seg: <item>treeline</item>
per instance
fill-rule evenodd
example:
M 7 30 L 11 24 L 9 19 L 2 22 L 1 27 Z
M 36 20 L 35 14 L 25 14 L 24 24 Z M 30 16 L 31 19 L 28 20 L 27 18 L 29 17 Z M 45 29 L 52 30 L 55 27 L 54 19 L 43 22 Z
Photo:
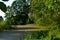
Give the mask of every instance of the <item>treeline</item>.
M 28 1 L 23 0 L 19 0 L 14 2 L 13 3 L 11 7 L 8 6 L 6 9 L 6 5 L 1 2 L 0 1 L 1 6 L 0 4 L 0 9 L 4 11 L 5 12 L 6 12 L 5 16 L 6 15 L 5 17 L 9 20 L 10 24 L 22 24 L 35 23 L 36 24 L 45 26 L 50 25 L 57 25 L 55 24 L 59 25 L 60 23 L 60 1 L 58 0 L 31 0 L 30 5 L 26 2 Z M 6 11 L 7 8 L 7 13 Z M 3 8 L 4 6 L 4 10 Z M 2 6 L 3 6 L 3 7 L 2 8 Z
M 6 9 L 4 11 L 7 9 L 5 18 L 6 16 L 7 20 L 10 20 L 8 22 L 11 24 L 25 24 L 32 23 L 45 26 L 50 25 L 59 25 L 60 23 L 60 1 L 58 0 L 31 0 L 30 3 L 30 4 L 25 0 L 16 0 L 18 1 L 14 1 L 11 7 L 9 6 L 6 8 L 5 6 Z M 1 7 L 1 9 L 2 9 L 2 8 Z
M 58 0 L 31 0 L 31 4 L 30 2 L 31 6 L 30 4 L 29 6 L 27 2 L 22 0 L 17 0 L 19 1 L 15 1 L 10 8 L 8 6 L 9 13 L 6 13 L 7 18 L 11 21 L 12 24 L 23 24 L 34 23 L 40 25 L 46 26 L 51 25 L 53 25 L 56 24 L 54 25 L 58 24 L 59 26 L 60 22 L 60 1 Z M 9 9 L 10 9 L 10 10 L 9 11 Z M 11 18 L 11 19 L 10 20 L 10 18 Z

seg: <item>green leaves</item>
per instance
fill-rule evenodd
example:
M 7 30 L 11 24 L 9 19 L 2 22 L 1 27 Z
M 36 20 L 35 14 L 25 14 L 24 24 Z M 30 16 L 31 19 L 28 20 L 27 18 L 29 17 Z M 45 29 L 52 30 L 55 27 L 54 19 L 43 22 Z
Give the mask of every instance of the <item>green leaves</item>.
M 7 19 L 9 19 L 10 20 L 11 18 L 11 24 L 17 24 L 15 25 L 20 24 L 26 24 L 27 23 L 29 10 L 30 4 L 29 6 L 27 2 L 24 1 L 26 0 L 18 0 L 13 2 L 11 7 L 8 7 L 6 15 Z
M 32 0 L 31 3 L 31 14 L 35 16 L 32 17 L 36 20 L 34 20 L 36 24 L 43 25 L 41 24 L 46 25 L 51 25 L 51 24 L 56 22 L 59 23 L 60 21 L 59 22 L 56 20 L 60 20 L 59 18 L 60 16 L 57 16 L 60 14 L 58 14 L 60 11 L 60 4 L 59 6 L 60 2 L 59 0 Z
M 6 12 L 7 9 L 5 4 L 2 2 L 0 2 L 0 9 L 4 12 Z

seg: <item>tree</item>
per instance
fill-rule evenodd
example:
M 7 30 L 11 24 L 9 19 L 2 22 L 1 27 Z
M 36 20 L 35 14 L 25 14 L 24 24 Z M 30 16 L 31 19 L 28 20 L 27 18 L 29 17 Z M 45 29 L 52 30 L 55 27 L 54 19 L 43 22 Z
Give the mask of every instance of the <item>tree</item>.
M 26 22 L 28 19 L 29 7 L 26 1 L 22 0 L 17 0 L 16 2 L 15 0 L 10 8 L 8 6 L 8 10 L 6 11 L 10 10 L 7 14 L 6 12 L 6 17 L 9 19 L 13 20 L 13 24 L 26 24 Z M 8 15 L 8 14 L 10 14 L 9 18 Z M 11 22 L 12 24 L 12 21 Z
M 60 24 L 60 20 L 59 22 L 60 18 L 59 20 L 60 16 L 60 4 L 59 6 L 60 2 L 59 0 L 32 0 L 31 3 L 31 15 L 34 19 L 34 21 L 36 24 L 43 25 L 50 25 L 55 23 Z
M 2 2 L 0 2 L 0 9 L 4 12 L 6 12 L 7 8 L 5 4 Z

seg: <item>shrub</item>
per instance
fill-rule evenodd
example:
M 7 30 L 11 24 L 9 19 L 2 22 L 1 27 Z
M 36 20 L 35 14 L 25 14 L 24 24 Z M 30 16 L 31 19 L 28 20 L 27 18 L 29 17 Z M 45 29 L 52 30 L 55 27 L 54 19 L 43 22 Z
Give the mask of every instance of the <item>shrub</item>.
M 7 21 L 1 21 L 0 24 L 0 31 L 6 30 L 11 28 L 11 27 Z
M 57 22 L 57 24 L 60 24 L 60 4 L 59 6 L 60 2 L 59 0 L 31 0 L 31 15 L 32 15 L 34 19 L 34 23 L 41 25 L 45 25 L 44 26 L 48 25 L 48 26 L 55 22 Z
M 44 31 L 36 32 L 32 32 L 32 34 L 29 34 L 25 36 L 24 40 L 39 40 L 40 39 L 41 40 L 47 36 L 48 36 L 48 32 L 50 31 L 46 30 Z
M 58 26 L 59 25 L 54 25 L 56 26 L 52 26 L 53 28 L 49 30 L 46 30 L 38 32 L 34 32 L 31 34 L 25 36 L 24 40 L 60 40 L 60 30 Z

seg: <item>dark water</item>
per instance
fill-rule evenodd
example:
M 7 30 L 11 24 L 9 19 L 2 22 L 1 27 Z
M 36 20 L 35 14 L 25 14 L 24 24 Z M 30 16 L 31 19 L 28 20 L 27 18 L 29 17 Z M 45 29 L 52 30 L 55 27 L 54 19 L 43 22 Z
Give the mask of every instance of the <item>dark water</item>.
M 0 40 L 23 40 L 24 35 L 33 33 L 31 32 L 26 32 L 22 31 L 24 32 L 18 31 L 7 31 L 3 32 L 0 32 Z

